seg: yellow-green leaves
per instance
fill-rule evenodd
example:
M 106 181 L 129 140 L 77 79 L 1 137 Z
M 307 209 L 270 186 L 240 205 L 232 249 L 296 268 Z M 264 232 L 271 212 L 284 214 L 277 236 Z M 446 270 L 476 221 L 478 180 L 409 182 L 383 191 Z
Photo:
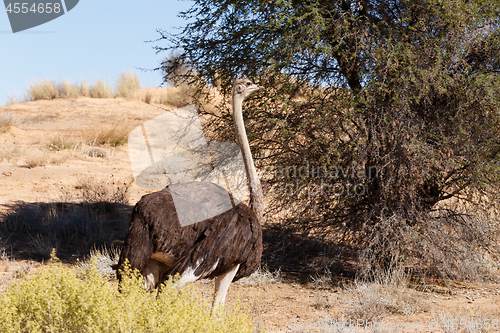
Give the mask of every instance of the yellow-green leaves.
M 8 288 L 0 297 L 0 332 L 24 332 L 36 333 L 55 332 L 103 332 L 225 332 L 252 332 L 253 328 L 247 314 L 238 307 L 229 314 L 221 310 L 211 317 L 211 305 L 197 297 L 189 287 L 181 288 L 168 281 L 159 293 L 146 291 L 142 286 L 142 276 L 135 270 L 125 267 L 119 292 L 116 284 L 107 282 L 97 271 L 94 264 L 80 276 L 72 269 L 55 262 L 42 269 L 40 273 L 19 282 Z

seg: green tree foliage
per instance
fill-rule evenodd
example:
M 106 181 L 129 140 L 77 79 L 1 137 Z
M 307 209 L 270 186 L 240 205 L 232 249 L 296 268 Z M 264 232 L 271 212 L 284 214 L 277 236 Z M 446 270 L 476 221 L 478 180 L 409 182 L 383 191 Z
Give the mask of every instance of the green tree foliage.
M 271 205 L 268 212 L 280 211 L 294 231 L 320 238 L 332 248 L 354 250 L 359 260 L 360 273 L 368 274 L 397 260 L 446 276 L 476 277 L 484 273 L 485 259 L 498 255 L 498 218 L 495 214 L 498 202 L 500 137 L 499 108 L 499 27 L 500 7 L 498 1 L 425 0 L 409 1 L 266 1 L 195 1 L 193 7 L 180 15 L 192 21 L 179 34 L 171 35 L 162 32 L 157 51 L 182 50 L 177 56 L 161 64 L 167 79 L 184 67 L 183 79 L 206 93 L 206 86 L 217 86 L 227 99 L 233 78 L 243 75 L 253 78 L 267 89 L 247 102 L 247 128 L 253 151 L 257 158 Z M 221 112 L 214 112 L 211 124 L 220 138 L 232 138 L 231 116 L 226 104 L 220 104 Z

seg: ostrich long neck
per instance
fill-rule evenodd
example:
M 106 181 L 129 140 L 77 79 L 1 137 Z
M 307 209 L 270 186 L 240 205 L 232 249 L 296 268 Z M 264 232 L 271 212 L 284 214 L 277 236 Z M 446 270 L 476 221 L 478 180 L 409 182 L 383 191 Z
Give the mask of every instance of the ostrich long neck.
M 247 136 L 243 119 L 242 107 L 243 99 L 235 94 L 233 92 L 233 113 L 236 137 L 241 150 L 248 179 L 249 179 L 250 195 L 250 201 L 249 205 L 251 210 L 256 214 L 259 222 L 262 220 L 264 207 L 263 196 L 261 185 L 253 160 Z

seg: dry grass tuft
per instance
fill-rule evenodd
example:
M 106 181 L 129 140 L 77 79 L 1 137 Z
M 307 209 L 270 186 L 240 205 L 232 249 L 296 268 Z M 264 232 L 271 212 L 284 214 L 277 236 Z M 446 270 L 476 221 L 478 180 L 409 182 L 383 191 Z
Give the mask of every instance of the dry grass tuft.
M 104 125 L 96 127 L 94 131 L 88 131 L 81 134 L 80 138 L 80 142 L 73 147 L 74 150 L 79 145 L 83 153 L 92 157 L 105 157 L 113 154 L 114 148 L 127 144 L 129 134 L 137 125 L 133 123 L 117 122 L 118 123 Z M 98 146 L 107 146 L 107 149 L 98 148 Z
M 110 278 L 116 277 L 116 272 L 110 267 L 113 265 L 118 264 L 120 254 L 120 250 L 117 248 L 112 246 L 110 247 L 103 246 L 99 248 L 92 248 L 89 255 L 85 261 L 78 264 L 79 268 L 80 268 L 84 271 L 90 268 L 91 265 L 95 265 L 97 270 L 103 277 L 107 276 Z
M 0 266 L 2 270 L 2 271 L 9 272 L 11 269 L 13 265 L 13 263 L 5 249 L 6 248 L 1 247 L 0 250 Z
M 409 288 L 408 276 L 403 269 L 393 269 L 377 279 L 373 282 L 367 282 L 355 281 L 352 286 L 347 287 L 345 292 L 350 299 L 346 312 L 347 318 L 355 320 L 359 319 L 372 322 L 391 314 L 408 315 L 417 313 L 427 309 L 428 305 L 424 301 L 420 293 L 413 289 Z
M 8 101 L 6 105 L 9 105 L 21 103 L 22 98 L 21 100 L 17 95 L 9 95 L 8 97 Z
M 12 278 L 19 279 L 25 278 L 30 272 L 34 265 L 32 260 L 25 262 L 21 262 L 12 272 Z
M 14 125 L 18 122 L 18 119 L 10 112 L 3 111 L 1 112 L 0 113 L 0 133 L 3 133 L 8 131 Z
M 273 272 L 270 271 L 267 266 L 260 266 L 253 274 L 248 277 L 239 280 L 234 283 L 238 285 L 249 286 L 261 286 L 276 283 L 282 282 L 281 271 L 279 269 Z
M 64 137 L 54 137 L 49 141 L 48 146 L 49 150 L 54 151 L 59 151 L 76 148 L 77 144 L 70 137 L 66 136 Z
M 174 106 L 178 107 L 182 107 L 188 105 L 192 103 L 192 91 L 188 86 L 184 85 L 173 87 L 157 88 L 153 88 L 141 89 L 136 95 L 137 99 L 149 104 L 153 103 L 157 103 L 161 104 Z
M 76 84 L 69 84 L 66 80 L 62 80 L 60 85 L 59 86 L 59 96 L 62 98 L 76 98 L 80 96 L 80 89 L 78 85 Z
M 90 97 L 90 88 L 87 82 L 88 81 L 83 80 L 80 85 L 80 96 L 85 97 Z
M 94 82 L 90 88 L 89 93 L 90 97 L 95 98 L 112 98 L 113 94 L 111 85 L 106 83 L 103 80 L 99 79 Z
M 52 154 L 51 155 L 50 151 L 41 150 L 29 151 L 24 153 L 24 158 L 25 166 L 30 169 L 38 167 L 43 167 L 49 164 L 58 165 L 62 164 L 68 159 L 68 155 Z
M 103 145 L 108 145 L 114 147 L 120 146 L 126 144 L 128 141 L 128 137 L 130 133 L 136 126 L 132 124 L 122 123 L 116 123 L 116 124 L 99 129 L 98 132 L 94 133 L 92 141 L 88 143 L 92 146 L 96 144 Z
M 56 165 L 60 165 L 67 161 L 69 159 L 69 155 L 65 154 L 49 154 L 49 161 L 48 159 L 49 164 Z
M 41 167 L 45 166 L 49 164 L 50 158 L 49 154 L 47 152 L 43 151 L 35 151 L 30 153 L 26 158 L 25 156 L 25 162 L 26 166 L 30 169 L 37 167 Z
M 18 147 L 14 145 L 9 145 L 8 144 L 0 146 L 0 162 L 4 160 L 6 160 L 9 162 L 14 159 L 16 159 L 21 156 L 21 152 L 19 148 Z
M 100 203 L 105 202 L 115 204 L 128 204 L 128 192 L 130 183 L 125 182 L 121 182 L 118 184 L 114 184 L 93 178 L 85 178 L 79 180 L 79 184 L 75 188 L 80 191 L 80 197 L 82 202 L 87 203 Z
M 335 286 L 334 281 L 334 277 L 331 271 L 326 267 L 323 273 L 318 273 L 313 276 L 310 276 L 311 281 L 310 284 L 312 288 L 320 290 L 327 290 L 331 289 Z
M 151 104 L 153 101 L 154 93 L 151 89 L 147 89 L 142 100 L 148 104 Z
M 192 93 L 190 89 L 187 85 L 182 85 L 175 87 L 169 87 L 166 91 L 162 91 L 160 98 L 160 104 L 171 105 L 178 107 L 182 107 L 188 105 L 192 102 Z
M 0 295 L 1 293 L 1 289 L 11 284 L 12 279 L 18 279 L 25 278 L 29 273 L 34 265 L 32 260 L 19 262 L 9 256 L 4 247 L 0 247 L 0 272 L 5 272 L 10 273 L 10 275 L 0 278 Z
M 30 235 L 31 239 L 31 246 L 33 251 L 36 255 L 41 256 L 45 258 L 49 258 L 53 250 L 59 252 L 61 241 L 58 237 L 58 235 L 54 233 L 50 233 L 48 234 L 38 234 L 35 236 Z
M 27 93 L 27 101 L 45 100 L 49 100 L 53 99 L 60 98 L 60 90 L 59 86 L 55 81 L 43 79 L 44 80 L 37 81 L 30 83 Z
M 119 74 L 119 78 L 116 87 L 116 96 L 126 98 L 131 98 L 135 97 L 136 91 L 141 88 L 140 84 L 140 80 L 138 74 L 134 73 L 128 71 L 123 73 Z

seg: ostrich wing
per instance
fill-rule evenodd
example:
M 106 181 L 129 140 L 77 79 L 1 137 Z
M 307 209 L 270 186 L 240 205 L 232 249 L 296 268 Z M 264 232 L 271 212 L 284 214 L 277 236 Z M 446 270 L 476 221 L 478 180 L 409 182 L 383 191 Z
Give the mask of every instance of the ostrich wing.
M 164 276 L 180 274 L 191 268 L 198 278 L 211 278 L 231 270 L 237 264 L 241 265 L 234 280 L 250 275 L 257 267 L 262 253 L 262 231 L 255 215 L 247 206 L 242 203 L 216 216 L 197 223 L 185 226 L 180 226 L 174 207 L 171 192 L 168 188 L 161 191 L 144 196 L 135 207 L 132 216 L 129 232 L 126 238 L 119 265 L 123 263 L 125 259 L 129 260 L 132 268 L 136 268 L 142 271 L 147 261 L 154 252 L 161 252 L 173 257 L 175 262 Z
M 192 246 L 178 252 L 179 261 L 166 272 L 164 277 L 178 273 L 182 275 L 188 269 L 194 270 L 194 275 L 200 278 L 213 278 L 229 271 L 239 263 L 240 268 L 234 280 L 250 275 L 257 268 L 262 252 L 261 229 L 253 212 L 241 202 L 238 206 L 215 217 L 192 226 L 196 226 L 198 236 Z M 182 245 L 187 238 L 181 237 L 178 245 Z M 189 237 L 187 232 L 181 235 Z

